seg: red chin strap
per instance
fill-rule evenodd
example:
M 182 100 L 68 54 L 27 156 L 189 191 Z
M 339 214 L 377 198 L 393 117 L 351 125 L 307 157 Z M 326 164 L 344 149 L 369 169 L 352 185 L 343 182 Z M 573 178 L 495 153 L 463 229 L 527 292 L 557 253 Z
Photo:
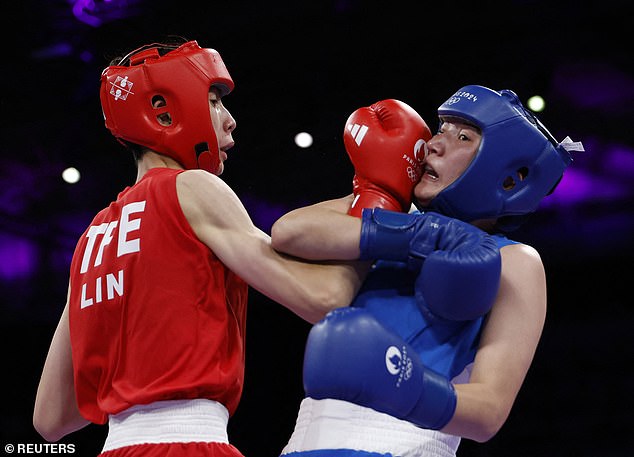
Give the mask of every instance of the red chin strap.
M 197 161 L 198 163 L 198 168 L 208 171 L 214 174 L 219 174 L 220 169 L 221 165 L 219 157 L 219 150 L 216 143 L 216 151 L 215 155 L 208 149 L 202 152 L 198 153 Z

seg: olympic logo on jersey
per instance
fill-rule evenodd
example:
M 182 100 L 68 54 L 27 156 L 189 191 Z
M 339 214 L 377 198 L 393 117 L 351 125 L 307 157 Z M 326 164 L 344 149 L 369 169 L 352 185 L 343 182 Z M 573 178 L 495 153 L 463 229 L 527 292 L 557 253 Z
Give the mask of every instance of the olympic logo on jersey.
M 400 349 L 395 346 L 391 346 L 387 348 L 385 355 L 385 362 L 388 372 L 392 375 L 397 377 L 396 387 L 400 387 L 401 383 L 410 379 L 413 371 L 413 364 L 411 359 L 407 354 L 407 348 L 404 346 Z

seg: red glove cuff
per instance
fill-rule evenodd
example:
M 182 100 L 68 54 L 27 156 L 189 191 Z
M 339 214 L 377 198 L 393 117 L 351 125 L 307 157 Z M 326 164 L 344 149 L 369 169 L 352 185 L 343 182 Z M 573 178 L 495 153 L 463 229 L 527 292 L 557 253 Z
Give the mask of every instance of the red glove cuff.
M 348 212 L 349 215 L 361 218 L 363 208 L 382 208 L 388 210 L 400 212 L 404 210 L 396 198 L 384 192 L 377 188 L 364 188 L 356 195 L 352 204 Z

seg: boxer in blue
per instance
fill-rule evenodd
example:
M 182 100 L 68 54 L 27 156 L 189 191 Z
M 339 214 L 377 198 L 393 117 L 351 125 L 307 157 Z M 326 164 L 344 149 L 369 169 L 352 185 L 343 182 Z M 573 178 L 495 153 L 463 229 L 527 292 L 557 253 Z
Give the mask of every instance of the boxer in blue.
M 558 143 L 532 112 L 525 109 L 513 91 L 496 91 L 480 86 L 464 86 L 439 107 L 439 132 L 415 146 L 413 156 L 421 161 L 402 160 L 407 154 L 382 140 L 386 134 L 379 109 L 360 109 L 351 116 L 344 131 L 344 143 L 355 168 L 354 192 L 351 196 L 294 210 L 277 221 L 272 230 L 272 246 L 294 256 L 315 260 L 373 260 L 366 281 L 351 306 L 333 311 L 311 329 L 306 346 L 303 375 L 306 398 L 302 401 L 294 431 L 282 454 L 290 457 L 355 456 L 455 456 L 461 437 L 483 442 L 493 437 L 505 422 L 530 365 L 543 328 L 546 310 L 546 278 L 540 256 L 532 247 L 507 239 L 506 234 L 521 225 L 558 183 L 570 162 L 572 151 L 584 148 L 568 138 Z M 407 214 L 405 204 L 397 205 L 411 196 L 418 210 Z M 407 188 L 405 175 L 418 178 Z M 357 140 L 364 125 L 362 141 Z

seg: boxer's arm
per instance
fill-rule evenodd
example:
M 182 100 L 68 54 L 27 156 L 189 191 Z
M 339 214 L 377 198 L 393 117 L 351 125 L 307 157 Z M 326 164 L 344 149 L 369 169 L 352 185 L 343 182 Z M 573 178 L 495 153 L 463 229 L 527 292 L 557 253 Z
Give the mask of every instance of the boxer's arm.
M 80 415 L 76 402 L 70 341 L 70 335 L 67 302 L 51 342 L 37 390 L 33 416 L 33 425 L 37 432 L 46 440 L 51 442 L 59 440 L 64 436 L 89 424 L 89 422 Z
M 538 254 L 534 249 L 524 245 L 509 245 L 501 249 L 503 267 L 499 293 L 485 325 L 469 383 L 455 385 L 458 400 L 455 415 L 442 431 L 482 442 L 494 436 L 506 420 L 531 363 L 543 328 L 546 312 L 546 282 L 543 266 Z
M 353 199 L 352 195 L 343 198 L 322 202 L 309 206 L 296 209 L 284 215 L 274 223 L 271 233 L 273 247 L 281 252 L 306 259 L 317 260 L 353 260 L 359 257 L 359 244 L 361 223 L 360 219 L 347 214 Z
M 255 226 L 235 193 L 220 178 L 202 171 L 190 170 L 180 174 L 177 180 L 177 191 L 183 211 L 192 228 L 201 241 L 209 247 L 225 265 L 241 277 L 250 285 L 273 300 L 281 304 L 309 322 L 315 322 L 322 318 L 329 310 L 349 304 L 360 287 L 363 272 L 356 263 L 322 264 L 306 262 L 276 252 L 271 245 L 270 237 Z

